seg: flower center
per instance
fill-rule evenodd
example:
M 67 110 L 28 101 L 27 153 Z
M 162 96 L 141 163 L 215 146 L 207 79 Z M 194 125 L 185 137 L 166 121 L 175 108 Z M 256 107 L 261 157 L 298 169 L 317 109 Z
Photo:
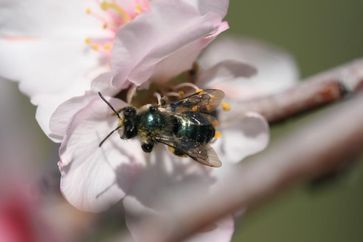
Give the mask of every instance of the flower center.
M 187 73 L 185 73 L 180 76 L 168 82 L 163 83 L 153 82 L 149 85 L 147 89 L 139 89 L 135 86 L 130 86 L 129 88 L 122 91 L 115 98 L 120 98 L 128 103 L 132 106 L 138 108 L 151 104 L 156 105 L 162 105 L 166 103 L 172 103 L 182 99 L 187 98 L 195 93 L 203 92 L 203 89 L 199 87 L 193 82 L 193 78 L 186 76 Z M 216 140 L 222 137 L 222 133 L 219 129 L 221 124 L 218 118 L 220 112 L 225 112 L 231 110 L 231 106 L 227 101 L 222 101 L 215 111 L 214 111 L 205 115 L 210 115 L 210 121 L 216 130 L 214 140 Z M 191 107 L 189 111 L 198 112 L 198 105 L 196 105 Z M 209 105 L 202 101 L 201 105 Z M 189 75 L 192 73 L 190 70 Z
M 147 11 L 149 7 L 148 0 L 140 0 L 128 1 L 128 4 L 124 3 L 123 4 L 119 1 L 114 0 L 104 1 L 94 0 L 97 1 L 97 7 L 93 9 L 91 8 L 86 8 L 85 13 L 97 19 L 101 24 L 100 25 L 105 32 L 105 36 L 96 38 L 88 37 L 85 38 L 85 44 L 93 50 L 101 53 L 107 55 L 109 55 L 112 49 L 114 40 L 118 29 L 129 22 L 141 13 Z

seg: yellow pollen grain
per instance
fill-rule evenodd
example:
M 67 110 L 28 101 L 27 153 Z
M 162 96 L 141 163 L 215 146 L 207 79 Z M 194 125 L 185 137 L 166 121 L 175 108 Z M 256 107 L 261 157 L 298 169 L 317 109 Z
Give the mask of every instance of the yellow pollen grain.
M 216 131 L 215 134 L 214 138 L 217 139 L 221 138 L 222 136 L 222 135 L 221 131 Z
M 90 46 L 93 50 L 98 51 L 100 47 L 98 44 L 91 42 L 93 41 L 89 38 L 85 38 L 85 39 L 84 41 L 86 45 Z
M 135 12 L 138 14 L 140 14 L 142 11 L 142 6 L 139 4 L 137 4 L 135 8 Z
M 92 12 L 93 11 L 89 8 L 86 8 L 85 11 L 86 14 L 91 14 Z
M 110 43 L 107 43 L 103 45 L 104 50 L 106 51 L 110 51 L 112 47 Z
M 193 106 L 192 109 L 193 113 L 194 112 L 198 111 L 198 107 L 197 106 Z
M 92 44 L 90 45 L 93 50 L 98 51 L 99 49 L 99 45 L 97 44 Z
M 126 22 L 130 21 L 130 17 L 126 11 L 120 6 L 117 4 L 116 3 L 103 1 L 100 5 L 101 9 L 105 11 L 110 10 L 110 9 L 113 10 L 122 17 L 125 22 Z
M 231 109 L 231 105 L 230 104 L 226 102 L 222 102 L 222 109 L 225 111 L 230 111 Z
M 84 40 L 85 44 L 90 45 L 92 44 L 92 42 L 90 38 L 85 38 Z

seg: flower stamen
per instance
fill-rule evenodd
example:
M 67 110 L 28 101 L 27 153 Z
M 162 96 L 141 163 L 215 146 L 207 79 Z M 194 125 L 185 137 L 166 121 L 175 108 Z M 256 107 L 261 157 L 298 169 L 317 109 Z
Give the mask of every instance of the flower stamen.
M 218 131 L 218 129 L 215 133 L 215 134 L 214 138 L 217 139 L 218 139 L 222 137 L 222 135 L 221 131 Z
M 127 12 L 120 6 L 116 3 L 115 2 L 111 2 L 103 1 L 100 5 L 101 9 L 105 11 L 112 10 L 121 16 L 124 22 L 128 22 L 132 19 L 131 18 Z
M 224 111 L 230 111 L 231 109 L 231 105 L 227 102 L 223 101 L 221 105 L 222 105 L 223 112 Z

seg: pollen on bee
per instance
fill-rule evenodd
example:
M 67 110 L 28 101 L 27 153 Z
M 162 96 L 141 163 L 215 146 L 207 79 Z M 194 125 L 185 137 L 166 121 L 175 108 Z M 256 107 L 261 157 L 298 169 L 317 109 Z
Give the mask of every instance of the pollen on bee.
M 217 120 L 213 120 L 212 125 L 215 127 L 220 125 L 220 122 Z
M 193 106 L 192 109 L 193 113 L 194 112 L 198 111 L 198 107 L 197 106 Z
M 215 134 L 214 138 L 217 139 L 221 138 L 222 136 L 222 135 L 221 131 L 216 131 Z
M 222 107 L 223 111 L 230 111 L 231 109 L 231 105 L 228 103 L 224 101 L 223 103 L 222 101 Z

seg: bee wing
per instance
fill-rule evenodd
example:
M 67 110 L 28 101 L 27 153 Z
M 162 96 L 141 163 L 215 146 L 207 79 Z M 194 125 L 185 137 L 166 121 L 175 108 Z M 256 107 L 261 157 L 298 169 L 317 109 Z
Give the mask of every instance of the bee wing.
M 200 145 L 192 149 L 185 151 L 188 156 L 189 156 L 196 161 L 201 163 L 202 164 L 212 167 L 221 167 L 222 164 L 218 156 L 215 151 L 211 146 L 207 144 L 208 145 Z
M 174 149 L 179 151 L 188 156 L 194 160 L 204 165 L 212 167 L 220 167 L 222 164 L 218 156 L 212 147 L 208 144 L 200 144 L 190 140 L 181 140 L 175 137 L 171 136 L 155 136 L 155 141 L 166 145 Z
M 221 102 L 224 97 L 224 92 L 220 90 L 216 89 L 205 89 L 183 98 L 177 101 L 165 104 L 162 107 L 170 111 L 175 112 L 180 112 L 191 111 L 207 113 L 213 112 L 219 106 Z

